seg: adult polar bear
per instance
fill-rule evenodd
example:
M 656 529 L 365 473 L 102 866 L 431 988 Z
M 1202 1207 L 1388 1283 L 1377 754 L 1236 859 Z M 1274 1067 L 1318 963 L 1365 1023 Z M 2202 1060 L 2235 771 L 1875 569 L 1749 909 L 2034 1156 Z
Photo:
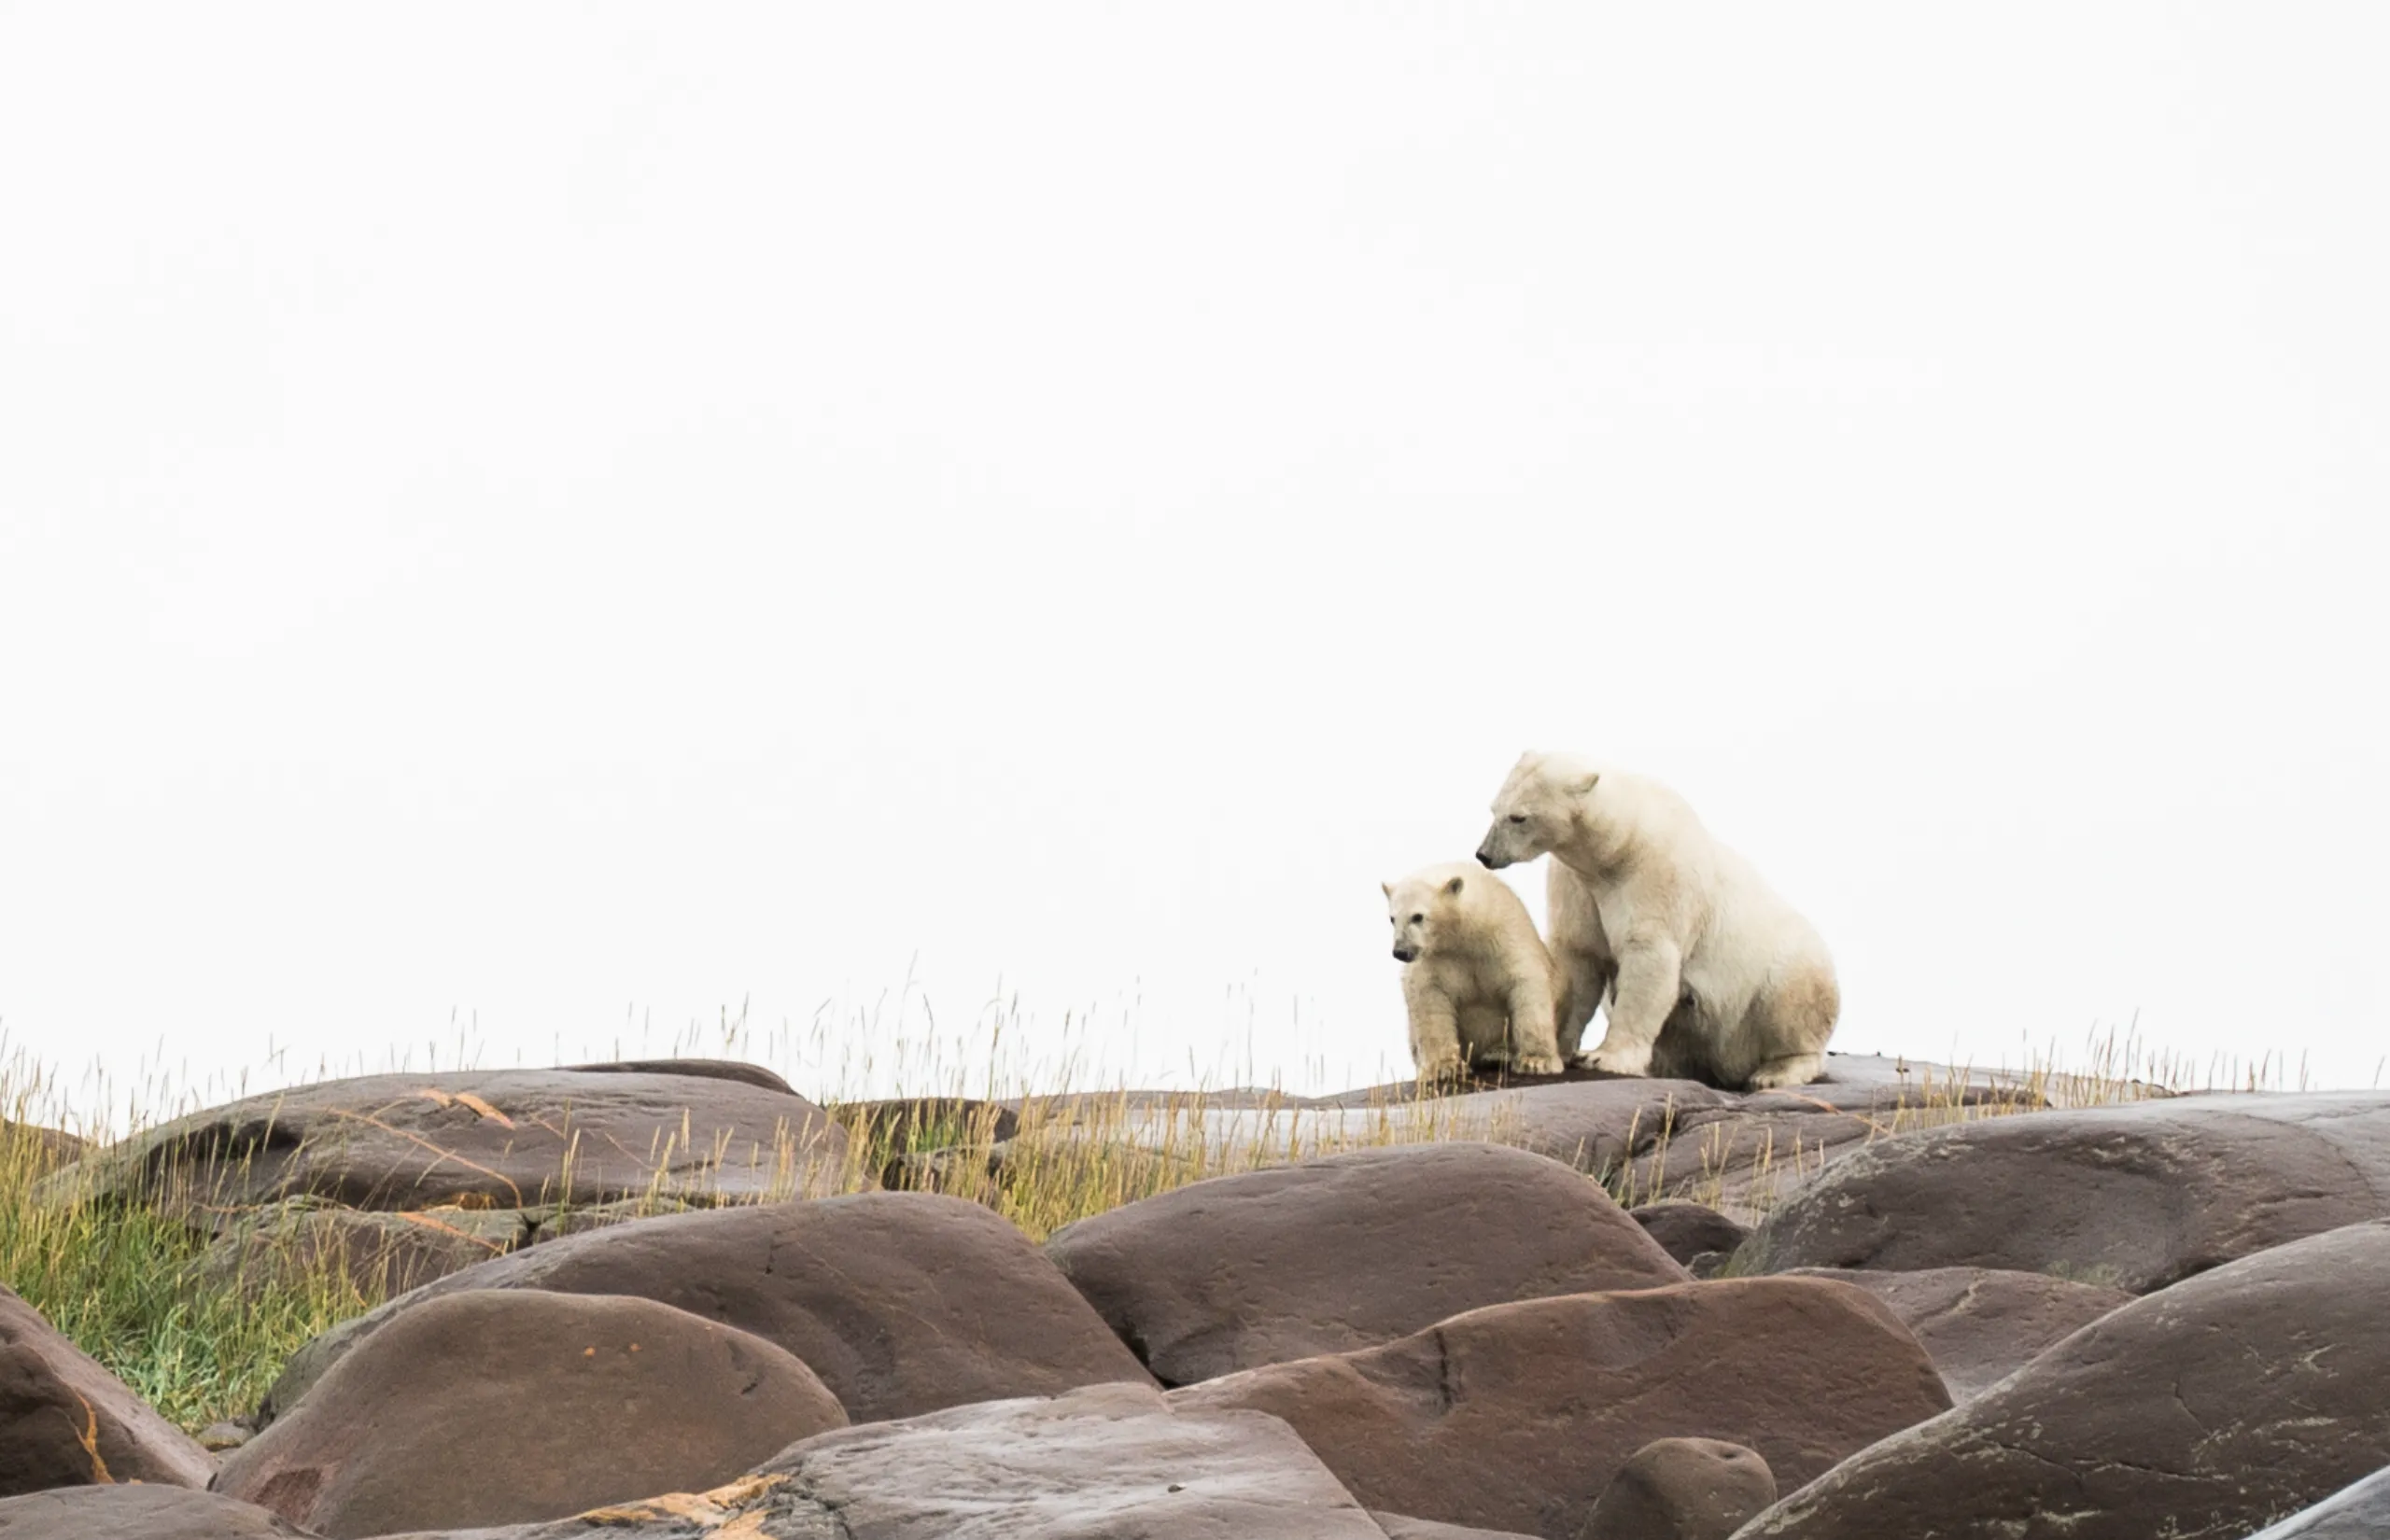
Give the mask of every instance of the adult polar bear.
M 1656 782 L 1564 754 L 1529 752 L 1519 760 L 1494 802 L 1492 823 L 1476 857 L 1493 870 L 1550 853 L 1547 927 L 1554 966 L 1564 984 L 1557 1040 L 1573 1047 L 1607 990 L 1610 1000 L 1607 1034 L 1581 1065 L 1627 1075 L 1688 1076 L 1756 1090 L 1804 1085 L 1820 1077 L 1840 1005 L 1831 956 L 1813 927 L 1768 887 L 1747 861 L 1712 838 L 1683 799 Z

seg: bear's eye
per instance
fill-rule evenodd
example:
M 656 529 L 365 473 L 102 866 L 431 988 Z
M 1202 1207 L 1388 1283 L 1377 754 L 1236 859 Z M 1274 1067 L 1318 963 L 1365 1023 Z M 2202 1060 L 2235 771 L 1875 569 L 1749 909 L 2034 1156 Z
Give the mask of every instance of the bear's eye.
M 1419 923 L 1424 922 L 1424 914 L 1413 914 L 1411 917 L 1411 923 Z
M 1509 816 L 1509 822 L 1515 825 L 1522 825 L 1527 821 L 1525 814 L 1520 813 L 1515 813 Z

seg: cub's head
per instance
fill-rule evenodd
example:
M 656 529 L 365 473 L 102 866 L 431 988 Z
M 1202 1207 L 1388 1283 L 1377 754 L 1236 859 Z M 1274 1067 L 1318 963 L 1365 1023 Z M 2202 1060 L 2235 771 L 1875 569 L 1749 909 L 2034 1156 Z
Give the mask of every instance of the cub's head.
M 1564 841 L 1583 802 L 1599 779 L 1599 771 L 1590 763 L 1568 755 L 1530 751 L 1520 758 L 1492 804 L 1492 822 L 1477 851 L 1477 860 L 1488 869 L 1497 869 L 1543 855 Z
M 1469 879 L 1466 875 L 1444 868 L 1415 874 L 1394 884 L 1382 884 L 1393 933 L 1393 956 L 1405 964 L 1415 960 L 1435 946 L 1439 929 L 1452 920 L 1454 907 L 1464 896 Z

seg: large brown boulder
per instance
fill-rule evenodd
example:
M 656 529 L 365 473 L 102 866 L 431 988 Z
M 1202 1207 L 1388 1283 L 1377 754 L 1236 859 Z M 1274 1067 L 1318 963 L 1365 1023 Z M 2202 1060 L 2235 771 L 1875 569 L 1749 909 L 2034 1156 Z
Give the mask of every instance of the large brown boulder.
M 1177 1410 L 1149 1386 L 1096 1385 L 1055 1398 L 987 1403 L 812 1437 L 783 1451 L 751 1475 L 713 1491 L 620 1505 L 562 1522 L 438 1537 L 442 1540 L 1385 1540 L 1385 1533 L 1283 1422 L 1255 1413 Z
M 395 1320 L 330 1370 L 304 1403 L 226 1458 L 215 1488 L 338 1539 L 441 1525 L 486 1525 L 559 1518 L 604 1504 L 720 1484 L 792 1442 L 847 1422 L 838 1402 L 805 1365 L 771 1342 L 645 1299 L 477 1290 L 430 1301 Z
M 1806 1480 L 1877 1440 L 1947 1409 L 1950 1402 L 1921 1347 L 1876 1298 L 1849 1286 L 1817 1279 L 1748 1279 L 1534 1300 L 1475 1310 L 1381 1347 L 1257 1368 L 1171 1393 L 1180 1407 L 1243 1407 L 1284 1417 L 1360 1500 L 1371 1506 L 1456 1523 L 1576 1540 L 1607 1486 L 1636 1452 L 1658 1437 L 1718 1438 L 1754 1448 L 1786 1484 Z
M 1974 1267 L 1955 1267 L 1909 1272 L 1796 1268 L 1795 1275 L 1831 1277 L 1866 1290 L 1884 1302 L 1919 1337 L 1955 1400 L 1964 1402 L 2001 1380 L 2051 1345 L 2134 1299 L 2122 1291 L 2038 1274 Z
M 1629 1458 L 1598 1501 L 1582 1540 L 1727 1540 L 1742 1523 L 1772 1504 L 1778 1494 L 1771 1470 L 1754 1449 L 1715 1439 L 1657 1439 Z
M 1179 1386 L 1260 1365 L 1379 1344 L 1476 1307 L 1532 1297 L 1682 1282 L 1688 1275 L 1595 1184 L 1563 1164 L 1522 1151 L 1471 1142 L 1387 1147 L 1201 1182 L 1067 1225 L 1050 1239 L 1047 1253 L 1163 1383 Z
M 847 1183 L 845 1134 L 819 1107 L 792 1092 L 716 1075 L 585 1069 L 392 1074 L 325 1082 L 259 1096 L 174 1121 L 60 1171 L 44 1184 L 49 1198 L 165 1198 L 206 1211 L 250 1208 L 304 1194 L 363 1209 L 416 1210 L 445 1204 L 513 1209 L 557 1203 L 589 1205 L 641 1197 L 711 1202 L 802 1196 L 838 1189 Z
M 2143 1294 L 2259 1250 L 2390 1212 L 2390 1093 L 2207 1096 L 1998 1118 L 1878 1141 L 1851 1154 L 1790 1197 L 1756 1232 L 1750 1244 L 1770 1270 L 1814 1267 L 1902 1271 L 1961 1266 L 2047 1272 Z
M 2390 1222 L 2372 1222 L 2306 1239 L 2211 1270 L 2118 1309 L 2049 1349 L 2015 1375 L 1961 1407 L 1868 1448 L 1753 1520 L 1740 1540 L 2233 1540 L 2330 1494 L 2381 1465 L 2390 1447 Z
M 304 1540 L 309 1533 L 265 1509 L 207 1491 L 149 1485 L 118 1485 L 65 1489 L 0 1501 L 0 1540 Z
M 963 1403 L 1059 1392 L 1098 1381 L 1151 1382 L 1135 1359 L 1032 1242 L 1001 1216 L 960 1199 L 912 1193 L 873 1193 L 808 1202 L 690 1212 L 559 1239 L 455 1273 L 336 1329 L 300 1351 L 269 1397 L 267 1416 L 281 1416 L 342 1355 L 429 1301 L 467 1291 L 499 1290 L 632 1295 L 655 1300 L 758 1335 L 805 1360 L 860 1422 L 904 1417 Z
M 68 1339 L 12 1290 L 0 1283 L 0 1498 L 58 1488 L 137 1481 L 169 1486 L 204 1487 L 214 1473 L 215 1462 L 207 1452 Z

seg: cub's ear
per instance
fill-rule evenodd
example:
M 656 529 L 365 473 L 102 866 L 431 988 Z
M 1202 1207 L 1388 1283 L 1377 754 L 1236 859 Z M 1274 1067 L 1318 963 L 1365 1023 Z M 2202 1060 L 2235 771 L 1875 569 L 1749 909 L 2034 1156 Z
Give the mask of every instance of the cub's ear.
M 1571 795 L 1583 796 L 1591 793 L 1598 783 L 1600 777 L 1598 773 L 1587 773 L 1570 788 Z
M 1456 875 L 1445 884 L 1444 891 L 1449 895 L 1457 895 L 1463 891 L 1465 878 Z
M 1382 893 L 1390 900 L 1391 894 L 1391 885 L 1382 881 L 1381 886 Z

